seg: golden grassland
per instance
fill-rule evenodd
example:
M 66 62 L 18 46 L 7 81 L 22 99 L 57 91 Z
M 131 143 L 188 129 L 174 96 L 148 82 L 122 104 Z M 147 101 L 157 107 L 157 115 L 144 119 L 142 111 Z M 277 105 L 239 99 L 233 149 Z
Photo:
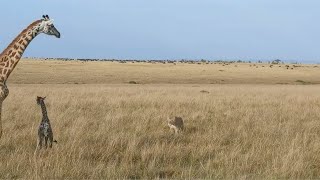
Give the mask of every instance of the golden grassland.
M 232 64 L 228 65 L 218 64 L 192 64 L 178 63 L 175 64 L 129 63 L 122 64 L 118 62 L 91 62 L 69 61 L 37 60 L 39 61 L 29 60 L 21 60 L 13 73 L 10 77 L 9 83 L 46 84 L 118 84 L 127 83 L 131 80 L 141 84 L 320 84 L 320 65 L 299 65 L 300 67 L 293 67 L 292 63 L 288 69 L 283 65 L 275 65 L 271 69 L 269 64 L 249 64 Z
M 319 69 L 312 66 L 293 69 L 257 68 L 251 70 L 248 64 L 240 64 L 236 67 L 216 65 L 195 65 L 181 64 L 173 65 L 151 64 L 125 64 L 94 62 L 22 61 L 10 78 L 8 86 L 10 93 L 3 105 L 3 124 L 4 134 L 0 141 L 0 179 L 15 178 L 40 179 L 57 178 L 82 179 L 113 178 L 269 178 L 320 178 L 320 85 L 296 85 L 306 81 L 315 84 L 319 81 L 310 75 L 318 76 Z M 46 104 L 57 142 L 52 149 L 36 151 L 37 137 L 37 129 L 41 119 L 41 111 L 35 100 L 36 96 L 47 96 Z M 174 135 L 166 124 L 167 116 L 180 115 L 185 121 L 185 131 L 179 135 Z M 209 84 L 218 77 L 224 78 L 225 83 Z M 217 75 L 220 68 L 225 68 L 224 75 Z M 142 84 L 127 84 L 131 79 Z M 206 69 L 204 77 L 198 69 Z M 293 85 L 281 85 L 275 83 L 288 83 Z

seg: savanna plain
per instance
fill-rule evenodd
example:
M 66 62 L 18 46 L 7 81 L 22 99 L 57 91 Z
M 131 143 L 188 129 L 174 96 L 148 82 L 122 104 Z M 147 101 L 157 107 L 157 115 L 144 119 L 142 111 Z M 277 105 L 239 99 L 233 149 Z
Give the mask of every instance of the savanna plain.
M 307 179 L 320 178 L 320 84 L 320 68 L 316 65 L 275 65 L 247 63 L 232 64 L 206 63 L 196 64 L 178 63 L 174 64 L 148 63 L 91 62 L 44 60 L 27 60 L 20 60 L 20 62 L 8 80 L 9 96 L 4 102 L 2 116 L 4 134 L 0 141 L 0 179 L 16 178 L 31 179 L 111 179 L 120 178 L 132 179 L 175 178 L 227 179 L 252 178 L 282 178 Z M 36 103 L 36 96 L 45 96 L 48 113 L 57 143 L 50 149 L 37 150 L 37 130 L 41 120 L 41 109 Z M 180 116 L 184 119 L 185 129 L 181 134 L 174 135 L 167 125 L 167 116 Z

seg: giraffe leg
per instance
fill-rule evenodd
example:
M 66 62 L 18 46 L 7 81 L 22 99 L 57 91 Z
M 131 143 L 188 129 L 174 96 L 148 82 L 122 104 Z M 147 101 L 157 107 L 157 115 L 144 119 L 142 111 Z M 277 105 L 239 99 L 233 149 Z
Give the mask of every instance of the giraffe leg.
M 43 139 L 40 135 L 39 137 L 39 141 L 38 145 L 41 150 L 42 147 L 42 143 Z
M 5 99 L 8 95 L 9 93 L 9 91 L 5 84 L 1 83 L 0 84 L 0 138 L 1 138 L 3 133 L 2 126 L 2 104 Z
M 48 138 L 49 137 L 45 137 L 45 148 L 47 148 Z
M 2 117 L 1 119 L 2 111 L 2 100 L 0 100 L 0 140 L 2 136 Z
M 49 141 L 49 147 L 52 148 L 53 140 L 53 136 L 50 136 Z

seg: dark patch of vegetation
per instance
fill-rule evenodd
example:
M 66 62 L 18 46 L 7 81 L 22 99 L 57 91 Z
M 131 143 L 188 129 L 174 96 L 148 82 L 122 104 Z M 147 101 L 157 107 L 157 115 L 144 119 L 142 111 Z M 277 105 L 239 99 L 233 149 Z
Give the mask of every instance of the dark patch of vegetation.
M 300 83 L 304 85 L 312 84 L 314 83 L 304 81 L 302 80 L 297 80 L 294 82 Z
M 199 92 L 204 93 L 209 93 L 209 92 L 205 90 L 202 90 Z
M 129 81 L 129 84 L 138 84 L 138 82 L 134 81 Z

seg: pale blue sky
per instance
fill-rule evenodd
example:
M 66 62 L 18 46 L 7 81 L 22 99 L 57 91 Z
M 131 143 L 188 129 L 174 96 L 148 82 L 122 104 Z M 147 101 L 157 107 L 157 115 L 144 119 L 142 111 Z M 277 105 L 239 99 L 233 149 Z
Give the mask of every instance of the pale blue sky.
M 42 14 L 47 14 L 55 20 L 55 25 L 61 33 L 61 39 L 42 35 L 36 38 L 29 46 L 24 56 L 45 57 L 95 58 L 138 59 L 214 59 L 235 60 L 239 59 L 248 60 L 266 60 L 279 59 L 291 61 L 320 62 L 320 10 L 320 0 L 314 0 L 189 0 L 161 0 L 155 1 L 145 0 L 44 0 L 5 0 L 1 3 L 0 20 L 1 24 L 0 33 L 0 48 L 4 49 L 21 30 L 34 20 L 41 18 Z

